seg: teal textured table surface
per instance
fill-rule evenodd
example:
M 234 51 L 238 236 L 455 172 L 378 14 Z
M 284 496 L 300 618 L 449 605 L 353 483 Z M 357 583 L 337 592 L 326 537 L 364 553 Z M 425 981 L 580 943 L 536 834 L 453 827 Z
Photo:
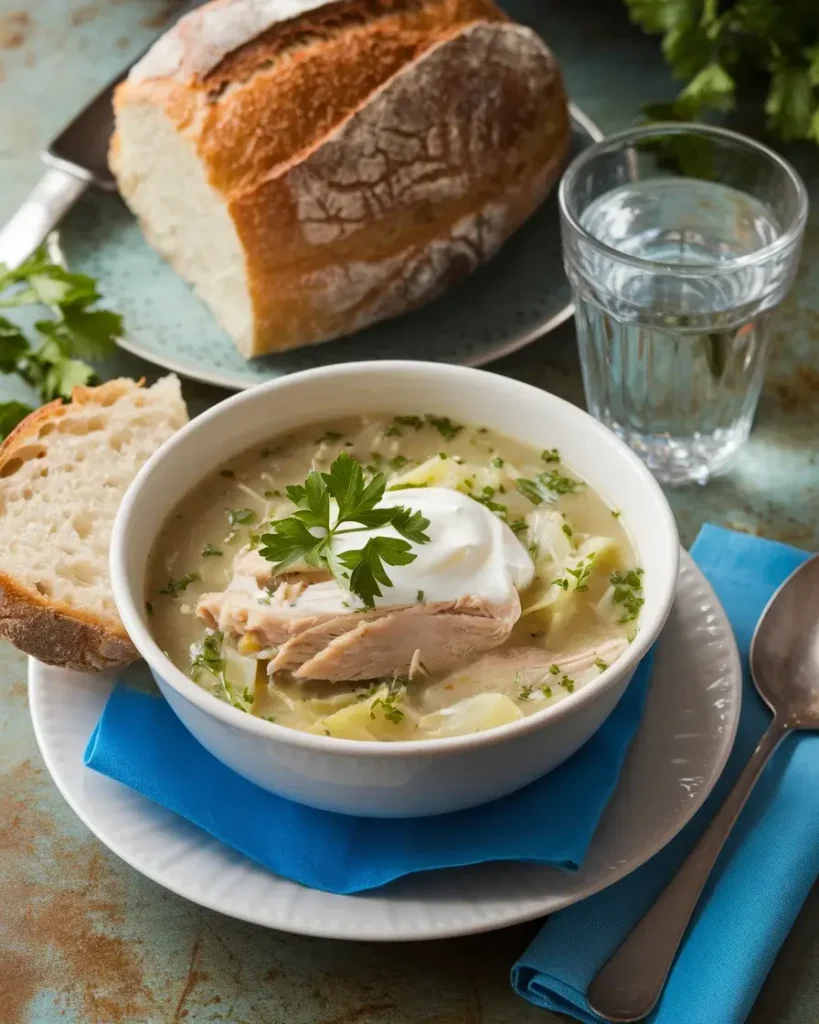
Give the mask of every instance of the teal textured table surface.
M 48 777 L 36 748 L 27 711 L 24 658 L 4 644 L 0 657 L 0 1024 L 217 1024 L 553 1024 L 558 1019 L 519 1000 L 508 987 L 508 969 L 539 926 L 537 922 L 502 932 L 447 942 L 404 945 L 349 944 L 290 936 L 239 923 L 189 904 L 137 874 L 102 847 L 75 818 Z M 819 149 L 805 147 L 787 151 L 807 181 L 814 201 L 796 288 L 779 315 L 772 361 L 752 438 L 730 473 L 706 485 L 669 492 L 686 545 L 705 520 L 819 550 Z M 175 4 L 157 0 L 0 0 L 0 222 L 10 216 L 40 173 L 37 153 L 56 131 L 172 17 Z M 510 12 L 536 22 L 561 59 L 572 98 L 608 132 L 632 123 L 643 101 L 669 99 L 675 92 L 655 44 L 630 27 L 619 0 L 576 0 L 571 4 L 508 0 Z M 819 899 L 813 891 L 780 955 L 752 1013 L 751 1024 L 805 1024 L 819 1020 Z M 573 328 L 569 325 L 492 368 L 583 403 Z M 225 395 L 215 389 L 186 384 L 186 396 L 194 412 Z M 124 355 L 106 370 L 155 377 L 154 368 Z M 0 378 L 0 399 L 19 394 L 11 382 Z

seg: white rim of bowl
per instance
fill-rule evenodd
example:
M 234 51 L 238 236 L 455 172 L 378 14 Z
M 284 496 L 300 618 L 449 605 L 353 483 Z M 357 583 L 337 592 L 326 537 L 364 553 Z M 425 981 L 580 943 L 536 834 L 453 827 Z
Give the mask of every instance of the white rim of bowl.
M 539 729 L 546 720 L 560 719 L 591 700 L 639 664 L 663 628 L 673 603 L 679 564 L 679 540 L 674 516 L 658 483 L 635 453 L 605 426 L 578 407 L 557 396 L 520 381 L 476 368 L 411 360 L 382 360 L 329 365 L 283 376 L 230 396 L 190 421 L 159 448 L 133 479 L 118 509 L 111 536 L 109 564 L 113 596 L 125 630 L 142 658 L 172 689 L 203 712 L 235 728 L 304 749 L 353 757 L 436 757 L 504 742 Z M 142 592 L 136 600 L 133 582 L 128 580 L 126 551 L 131 519 L 143 486 L 155 471 L 191 435 L 260 394 L 298 386 L 304 379 L 417 371 L 422 368 L 453 379 L 478 376 L 491 379 L 495 388 L 535 393 L 563 406 L 567 414 L 587 420 L 594 431 L 623 456 L 640 478 L 649 496 L 655 501 L 672 571 L 661 589 L 660 598 L 649 623 L 643 623 L 635 639 L 613 665 L 565 699 L 520 720 L 477 733 L 462 736 L 391 742 L 350 740 L 311 734 L 272 723 L 237 709 L 208 693 L 180 670 L 161 650 L 144 622 Z M 139 581 L 140 592 L 144 581 L 144 572 Z

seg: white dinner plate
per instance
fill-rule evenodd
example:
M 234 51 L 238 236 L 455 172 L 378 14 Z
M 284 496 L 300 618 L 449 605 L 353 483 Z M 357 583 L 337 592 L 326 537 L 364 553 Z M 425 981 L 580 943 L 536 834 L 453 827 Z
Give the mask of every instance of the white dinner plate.
M 108 848 L 141 873 L 190 901 L 239 919 L 280 930 L 330 938 L 391 941 L 435 939 L 490 930 L 537 918 L 585 898 L 628 874 L 668 843 L 695 813 L 720 775 L 732 745 L 739 717 L 742 685 L 739 658 L 730 625 L 713 592 L 689 556 L 683 552 L 675 604 L 659 644 L 645 714 L 616 789 L 579 872 L 521 863 L 490 864 L 415 875 L 364 895 L 340 896 L 309 889 L 263 869 L 181 818 L 123 786 L 83 767 L 83 750 L 114 683 L 114 676 L 96 677 L 29 663 L 29 698 L 35 734 L 49 772 L 74 812 Z

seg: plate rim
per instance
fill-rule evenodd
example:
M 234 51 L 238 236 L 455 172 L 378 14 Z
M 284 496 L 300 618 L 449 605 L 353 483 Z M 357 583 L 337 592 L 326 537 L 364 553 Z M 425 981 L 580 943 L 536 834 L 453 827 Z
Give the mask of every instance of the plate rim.
M 681 809 L 678 815 L 654 841 L 628 861 L 625 869 L 601 873 L 582 891 L 560 896 L 556 905 L 554 895 L 537 906 L 506 915 L 491 913 L 465 924 L 446 924 L 413 930 L 396 927 L 393 914 L 392 935 L 385 928 L 357 929 L 293 920 L 277 920 L 268 913 L 226 907 L 225 902 L 202 894 L 192 895 L 175 881 L 164 878 L 161 870 L 137 863 L 138 859 L 120 840 L 109 841 L 103 834 L 104 830 L 89 818 L 82 803 L 75 799 L 61 773 L 57 755 L 44 739 L 38 691 L 37 673 L 49 667 L 28 658 L 28 689 L 30 716 L 38 748 L 53 782 L 72 811 L 101 843 L 128 866 L 161 887 L 194 904 L 244 922 L 288 933 L 335 940 L 382 942 L 439 940 L 486 932 L 521 924 L 558 911 L 588 898 L 631 874 L 659 852 L 687 825 L 703 804 L 721 776 L 733 747 L 741 713 L 743 684 L 741 662 L 734 632 L 721 603 L 707 579 L 688 553 L 681 549 L 681 567 L 694 572 L 698 583 L 706 587 L 710 598 L 708 612 L 716 616 L 725 635 L 727 656 L 730 664 L 725 673 L 732 690 L 734 713 L 709 779 Z M 350 918 L 356 918 L 355 901 L 366 894 L 343 896 L 312 890 L 322 896 L 350 901 Z M 412 897 L 422 903 L 424 897 Z M 515 869 L 513 863 L 503 866 Z
M 172 357 L 157 353 L 126 337 L 117 338 L 118 348 L 163 369 L 168 370 L 190 380 L 235 391 L 246 390 L 258 385 L 263 381 L 251 381 L 230 372 L 210 372 L 206 370 L 197 370 L 188 363 L 178 361 Z M 555 330 L 573 316 L 575 311 L 574 302 L 569 302 L 546 320 L 518 334 L 514 335 L 490 349 L 458 361 L 458 365 L 473 366 L 483 366 L 512 354 Z M 597 123 L 576 104 L 569 102 L 568 107 L 571 120 L 581 127 L 594 143 L 601 141 L 605 136 Z M 54 258 L 66 265 L 58 229 L 51 237 L 51 250 Z

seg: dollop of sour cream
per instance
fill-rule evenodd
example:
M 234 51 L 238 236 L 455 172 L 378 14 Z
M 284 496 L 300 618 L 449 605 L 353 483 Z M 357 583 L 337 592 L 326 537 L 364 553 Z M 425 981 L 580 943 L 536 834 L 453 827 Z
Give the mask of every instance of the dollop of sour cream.
M 407 565 L 384 566 L 393 586 L 382 585 L 382 596 L 374 598 L 376 606 L 390 606 L 455 600 L 465 596 L 481 597 L 493 604 L 502 604 L 515 588 L 522 590 L 532 581 L 534 570 L 532 559 L 509 526 L 483 505 L 463 493 L 447 488 L 414 488 L 388 492 L 379 503 L 379 507 L 404 506 L 419 512 L 429 520 L 428 543 L 410 545 L 415 559 Z M 347 550 L 362 548 L 370 537 L 381 536 L 400 538 L 400 534 L 391 526 L 336 536 L 331 543 L 335 555 Z M 358 599 L 339 588 L 339 597 L 347 601 L 347 608 L 359 605 Z

